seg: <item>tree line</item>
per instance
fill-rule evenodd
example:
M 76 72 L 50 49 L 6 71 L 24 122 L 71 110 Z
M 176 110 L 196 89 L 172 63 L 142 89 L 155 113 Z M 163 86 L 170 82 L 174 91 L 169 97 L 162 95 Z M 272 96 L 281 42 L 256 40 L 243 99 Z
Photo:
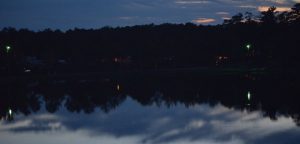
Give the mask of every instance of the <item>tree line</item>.
M 298 62 L 300 23 L 300 4 L 298 3 L 292 7 L 290 11 L 280 12 L 276 11 L 276 7 L 272 7 L 256 16 L 248 12 L 244 14 L 238 13 L 228 20 L 224 20 L 223 24 L 212 26 L 197 25 L 192 23 L 178 24 L 173 24 L 167 23 L 159 25 L 152 24 L 122 27 L 105 27 L 98 29 L 79 29 L 77 28 L 65 31 L 47 29 L 36 32 L 26 29 L 3 28 L 0 32 L 0 71 L 5 72 L 16 73 L 30 67 L 38 72 L 61 71 L 65 72 L 74 71 L 97 71 L 121 69 L 158 69 L 167 68 L 200 67 L 266 67 L 273 70 L 280 71 L 293 71 L 297 70 L 299 66 Z

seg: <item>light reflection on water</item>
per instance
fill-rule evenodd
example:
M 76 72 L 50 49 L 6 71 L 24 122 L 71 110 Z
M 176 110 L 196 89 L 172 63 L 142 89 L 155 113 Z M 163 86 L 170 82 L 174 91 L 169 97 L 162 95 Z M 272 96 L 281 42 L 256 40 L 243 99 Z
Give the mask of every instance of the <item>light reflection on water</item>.
M 206 104 L 195 105 L 188 108 L 181 104 L 168 108 L 164 105 L 160 106 L 143 106 L 128 97 L 117 109 L 108 113 L 98 110 L 91 114 L 77 113 L 69 113 L 65 108 L 61 108 L 58 112 L 52 114 L 42 110 L 39 112 L 28 116 L 16 115 L 14 121 L 10 122 L 5 121 L 1 121 L 0 126 L 0 135 L 1 143 L 21 143 L 26 144 L 39 143 L 50 144 L 54 143 L 58 144 L 73 143 L 88 143 L 92 144 L 97 143 L 104 143 L 108 144 L 115 143 L 131 144 L 144 143 L 150 144 L 155 143 L 167 143 L 208 144 L 234 144 L 257 143 L 297 143 L 300 139 L 300 131 L 291 118 L 281 116 L 275 121 L 270 120 L 270 118 L 266 117 L 259 111 L 250 112 L 245 110 L 241 111 L 218 104 L 212 107 Z
M 235 144 L 296 143 L 300 140 L 300 114 L 298 86 L 289 81 L 281 79 L 274 80 L 273 78 L 248 76 L 210 77 L 181 76 L 171 77 L 162 76 L 119 78 L 68 78 L 55 79 L 49 78 L 33 80 L 24 78 L 24 81 L 15 80 L 8 84 L 0 82 L 1 99 L 0 104 L 0 143 L 9 144 L 22 143 L 26 144 L 39 143 L 49 144 L 80 143 L 104 143 L 108 144 L 113 143 L 137 144 L 142 143 L 148 144 L 161 143 L 166 144 L 170 143 L 205 144 Z

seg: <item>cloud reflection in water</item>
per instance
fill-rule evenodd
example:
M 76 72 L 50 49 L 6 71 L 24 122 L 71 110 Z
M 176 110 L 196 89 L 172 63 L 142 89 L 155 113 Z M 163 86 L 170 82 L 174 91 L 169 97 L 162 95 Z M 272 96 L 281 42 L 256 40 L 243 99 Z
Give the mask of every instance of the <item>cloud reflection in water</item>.
M 97 111 L 88 115 L 81 113 L 78 114 L 66 112 L 65 108 L 54 114 L 48 114 L 44 112 L 40 112 L 27 117 L 21 116 L 17 116 L 14 122 L 0 122 L 0 138 L 2 143 L 45 143 L 43 144 L 54 143 L 60 144 L 67 143 L 104 143 L 108 144 L 121 142 L 125 144 L 144 143 L 148 144 L 157 143 L 173 143 L 177 144 L 184 143 L 191 144 L 195 143 L 212 144 L 225 144 L 262 143 L 268 142 L 277 143 L 287 142 L 290 143 L 296 143 L 299 139 L 300 132 L 291 118 L 279 117 L 277 121 L 273 121 L 268 118 L 264 118 L 261 112 L 254 112 L 238 111 L 224 107 L 220 104 L 213 107 L 205 104 L 193 106 L 189 108 L 185 108 L 182 104 L 168 108 L 164 106 L 151 106 L 143 107 L 128 97 L 127 100 L 114 111 L 107 114 L 101 111 Z

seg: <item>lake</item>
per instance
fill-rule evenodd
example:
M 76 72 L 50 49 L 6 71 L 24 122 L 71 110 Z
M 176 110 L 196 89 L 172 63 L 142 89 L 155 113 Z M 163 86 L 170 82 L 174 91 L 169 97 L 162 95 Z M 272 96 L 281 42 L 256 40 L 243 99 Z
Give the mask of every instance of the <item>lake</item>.
M 166 144 L 224 144 L 263 144 L 268 143 L 279 144 L 283 143 L 296 144 L 300 139 L 300 129 L 299 80 L 292 77 L 284 77 L 248 74 L 218 75 L 213 76 L 209 75 L 184 74 L 178 75 L 153 75 L 102 76 L 93 77 L 89 76 L 63 77 L 42 77 L 36 78 L 23 76 L 18 78 L 12 78 L 1 81 L 0 86 L 1 93 L 0 112 L 1 116 L 0 127 L 0 143 L 7 144 L 31 144 L 35 143 L 52 144 L 64 144 L 68 143 L 79 144 L 83 143 L 92 144 L 100 143 L 111 144 L 119 143 L 128 144 L 138 144 L 142 143 L 149 144 L 159 143 Z

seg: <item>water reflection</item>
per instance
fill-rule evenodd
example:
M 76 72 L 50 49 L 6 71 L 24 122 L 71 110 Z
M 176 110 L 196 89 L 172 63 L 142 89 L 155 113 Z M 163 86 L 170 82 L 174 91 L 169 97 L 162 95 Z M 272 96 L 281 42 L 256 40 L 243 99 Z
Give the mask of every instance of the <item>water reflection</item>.
M 129 97 L 116 110 L 109 113 L 97 110 L 93 113 L 87 115 L 83 113 L 76 114 L 67 112 L 67 110 L 63 108 L 55 114 L 50 114 L 43 111 L 25 117 L 19 116 L 12 122 L 8 123 L 0 122 L 0 135 L 1 141 L 9 139 L 13 143 L 38 143 L 43 142 L 63 144 L 64 143 L 100 143 L 126 143 L 130 144 L 139 143 L 184 143 L 191 144 L 198 143 L 227 144 L 232 143 L 236 144 L 251 143 L 279 143 L 283 142 L 287 143 L 298 142 L 300 131 L 295 126 L 292 119 L 280 116 L 276 122 L 272 122 L 269 118 L 263 118 L 262 112 L 255 112 L 237 111 L 232 108 L 228 108 L 218 104 L 213 107 L 206 104 L 191 106 L 188 110 L 184 105 L 179 104 L 175 107 L 168 108 L 165 106 L 158 107 L 154 106 L 143 107 Z M 286 139 L 287 135 L 290 139 Z
M 117 87 L 117 91 L 120 91 L 120 85 L 118 83 Z
M 70 139 L 75 140 L 71 143 L 97 143 L 101 142 L 107 143 L 216 143 L 295 143 L 299 140 L 300 130 L 294 125 L 300 123 L 298 99 L 299 93 L 295 81 L 281 78 L 276 79 L 268 77 L 261 77 L 251 81 L 243 76 L 232 76 L 208 77 L 193 76 L 169 77 L 152 76 L 147 78 L 140 76 L 132 76 L 130 77 L 106 78 L 99 77 L 95 78 L 47 78 L 39 79 L 25 78 L 2 83 L 0 89 L 2 93 L 0 105 L 1 120 L 0 125 L 0 138 L 3 143 L 20 143 L 24 137 L 37 137 L 33 139 L 28 139 L 28 143 L 38 143 L 49 140 L 49 143 L 70 143 Z M 52 135 L 58 138 L 55 140 L 51 139 Z
M 250 80 L 241 76 L 226 76 L 212 78 L 196 77 L 156 77 L 125 77 L 115 80 L 112 78 L 104 78 L 76 79 L 72 78 L 66 79 L 46 79 L 48 78 L 34 80 L 30 79 L 16 80 L 9 83 L 4 83 L 0 84 L 1 96 L 1 109 L 0 113 L 3 118 L 8 116 L 10 112 L 28 114 L 41 110 L 41 103 L 45 101 L 45 107 L 47 111 L 52 113 L 57 111 L 61 107 L 65 107 L 71 112 L 79 112 L 83 111 L 87 113 L 93 112 L 95 108 L 100 108 L 103 112 L 108 112 L 119 106 L 128 96 L 137 101 L 143 105 L 165 105 L 169 107 L 179 104 L 183 104 L 188 107 L 199 104 L 206 103 L 212 105 L 219 103 L 229 108 L 234 108 L 238 110 L 261 110 L 267 116 L 275 120 L 278 114 L 290 116 L 298 123 L 299 119 L 299 106 L 297 102 L 299 93 L 298 86 L 291 81 L 281 79 L 277 79 L 265 77 L 258 80 Z M 243 97 L 246 93 L 246 99 Z

